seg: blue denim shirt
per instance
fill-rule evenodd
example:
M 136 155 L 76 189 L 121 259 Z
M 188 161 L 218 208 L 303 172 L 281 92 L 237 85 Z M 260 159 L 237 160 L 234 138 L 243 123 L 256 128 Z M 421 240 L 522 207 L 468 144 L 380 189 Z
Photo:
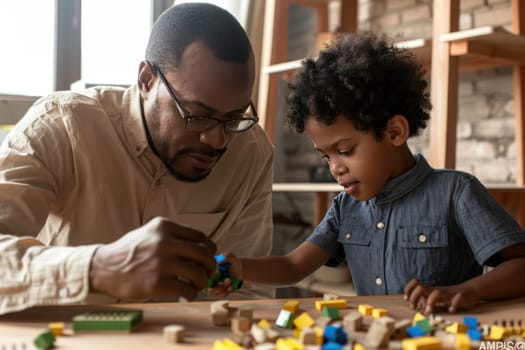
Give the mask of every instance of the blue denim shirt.
M 525 234 L 517 223 L 493 198 L 480 182 L 473 175 L 453 170 L 436 170 L 431 168 L 422 155 L 415 155 L 416 165 L 410 170 L 388 182 L 379 195 L 367 201 L 359 201 L 343 192 L 337 195 L 323 220 L 307 240 L 326 250 L 332 257 L 326 264 L 332 266 L 341 264 L 346 258 L 357 295 L 402 294 L 404 286 L 415 277 L 427 286 L 456 284 L 481 274 L 483 265 L 497 265 L 499 261 L 496 253 L 508 246 L 525 241 Z

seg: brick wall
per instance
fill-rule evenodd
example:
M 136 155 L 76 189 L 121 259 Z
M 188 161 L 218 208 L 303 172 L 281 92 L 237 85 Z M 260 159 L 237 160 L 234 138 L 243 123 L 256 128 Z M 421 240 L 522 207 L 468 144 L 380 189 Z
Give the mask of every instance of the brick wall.
M 512 184 L 515 180 L 515 167 L 516 149 L 514 139 L 514 119 L 512 81 L 512 66 L 460 73 L 457 137 L 457 169 L 464 170 L 474 174 L 485 184 Z M 378 33 L 385 32 L 401 41 L 424 37 L 430 39 L 432 32 L 432 0 L 359 0 L 359 29 L 371 30 Z M 311 181 L 313 174 L 324 168 L 324 164 L 305 135 L 291 135 L 288 128 L 284 126 L 276 134 L 276 163 L 275 182 L 300 182 Z M 461 0 L 460 30 L 487 25 L 501 25 L 509 29 L 511 24 L 511 8 L 510 0 Z M 290 60 L 315 55 L 315 38 L 316 28 L 315 11 L 297 6 L 290 8 L 289 54 Z M 288 194 L 276 193 L 274 197 L 274 209 L 277 215 L 294 216 L 301 220 L 312 217 L 313 195 L 308 193 L 298 194 Z M 289 250 L 287 246 L 292 236 L 299 242 L 309 231 L 302 236 L 290 232 L 297 232 L 297 227 L 288 225 L 282 226 L 276 221 L 276 252 Z M 413 152 L 428 155 L 428 127 L 423 134 L 409 141 Z M 282 82 L 277 125 L 283 125 L 283 116 L 285 112 L 285 86 Z M 330 9 L 330 26 L 332 30 L 337 29 L 338 3 L 332 1 Z

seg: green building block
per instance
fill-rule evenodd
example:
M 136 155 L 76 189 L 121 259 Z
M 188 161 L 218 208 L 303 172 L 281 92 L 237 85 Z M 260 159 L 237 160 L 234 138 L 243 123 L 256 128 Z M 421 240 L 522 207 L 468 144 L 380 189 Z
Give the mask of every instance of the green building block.
M 46 331 L 42 333 L 34 340 L 34 344 L 37 348 L 42 349 L 49 349 L 53 347 L 56 338 L 55 337 L 50 331 Z
M 143 320 L 142 311 L 135 310 L 131 311 L 116 310 L 114 311 L 96 311 L 78 315 L 73 318 L 72 322 L 74 331 L 125 331 L 129 332 Z
M 324 307 L 322 311 L 322 314 L 333 320 L 335 320 L 339 319 L 339 309 L 336 307 L 326 306 L 328 307 Z

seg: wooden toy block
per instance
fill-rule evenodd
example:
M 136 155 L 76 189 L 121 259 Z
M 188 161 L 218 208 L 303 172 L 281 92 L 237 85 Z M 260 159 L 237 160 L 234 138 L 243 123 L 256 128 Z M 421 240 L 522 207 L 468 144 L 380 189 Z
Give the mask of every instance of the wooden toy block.
M 470 316 L 465 316 L 464 319 L 463 324 L 469 329 L 477 329 L 478 325 L 478 321 L 476 317 Z
M 72 321 L 74 331 L 125 331 L 129 332 L 136 326 L 142 322 L 142 311 L 134 310 L 125 311 L 121 310 L 115 310 L 113 311 L 94 311 L 75 316 Z
M 327 342 L 333 342 L 341 344 L 345 344 L 347 340 L 347 335 L 344 331 L 342 325 L 329 325 L 324 329 L 323 333 L 323 337 L 326 343 Z
M 233 341 L 230 339 L 226 338 L 222 340 L 216 340 L 213 344 L 213 350 L 245 350 L 245 348 L 237 344 Z
M 325 343 L 322 348 L 322 350 L 343 350 L 343 345 L 335 342 L 328 342 L 330 343 Z
M 323 296 L 323 300 L 336 300 L 341 298 L 337 295 L 332 293 L 324 293 Z
M 299 339 L 302 344 L 307 345 L 317 345 L 318 343 L 318 339 L 316 331 L 314 328 L 305 328 L 300 331 Z
M 335 320 L 339 319 L 339 309 L 336 307 L 327 306 L 322 309 L 322 314 L 327 317 L 331 319 L 331 320 Z
M 248 307 L 239 307 L 239 308 L 235 310 L 234 314 L 238 317 L 244 317 L 250 320 L 250 324 L 252 322 L 253 318 L 253 309 Z
M 470 350 L 470 339 L 467 334 L 457 334 L 456 336 L 456 340 L 455 349 L 458 350 Z
M 424 314 L 417 312 L 414 316 L 412 320 L 412 325 L 416 325 L 418 321 L 422 320 L 427 318 Z
M 390 332 L 386 325 L 382 321 L 375 320 L 371 325 L 366 335 L 365 342 L 368 347 L 376 348 L 381 347 L 386 347 L 390 338 Z
M 263 343 L 261 344 L 257 344 L 254 346 L 254 350 L 275 350 L 275 344 L 273 343 Z
M 363 315 L 368 315 L 368 316 L 372 315 L 373 306 L 372 306 L 368 304 L 359 304 L 358 307 L 358 311 Z
M 328 317 L 323 315 L 319 316 L 321 317 L 316 318 L 315 323 L 315 325 L 319 327 L 324 328 L 329 325 L 332 321 L 333 320 Z
M 56 339 L 52 332 L 50 331 L 45 331 L 37 336 L 33 342 L 35 346 L 39 349 L 50 349 L 54 347 L 54 344 Z
M 259 327 L 264 328 L 271 328 L 271 324 L 265 319 L 261 319 L 257 324 Z
M 388 315 L 388 311 L 386 309 L 378 308 L 374 308 L 372 311 L 372 315 L 374 318 L 378 318 L 383 317 Z
M 304 350 L 304 345 L 300 343 L 300 342 L 293 338 L 287 337 L 289 338 L 281 338 L 277 339 L 275 350 Z
M 378 321 L 382 323 L 386 326 L 388 330 L 391 335 L 394 334 L 395 330 L 395 322 L 396 322 L 394 318 L 387 316 L 385 316 L 378 319 Z
M 426 318 L 421 320 L 420 320 L 416 322 L 416 326 L 417 326 L 427 333 L 430 333 L 432 329 L 428 318 Z
M 353 347 L 353 350 L 366 350 L 366 348 L 362 345 L 358 343 L 355 343 Z
M 319 300 L 315 302 L 315 309 L 321 312 L 324 307 L 336 307 L 340 309 L 344 309 L 348 307 L 347 301 L 343 299 L 335 299 L 333 300 Z
M 505 337 L 509 335 L 507 329 L 501 326 L 494 325 L 490 327 L 490 331 L 489 338 L 492 340 L 500 340 Z
M 407 336 L 406 331 L 412 324 L 412 320 L 408 319 L 403 319 L 395 322 L 394 327 L 394 337 L 400 339 L 404 338 Z
M 292 328 L 293 326 L 293 316 L 291 312 L 287 310 L 282 309 L 279 314 L 276 320 L 275 324 L 280 327 L 285 328 Z
M 48 328 L 54 336 L 58 336 L 63 335 L 63 333 L 65 326 L 63 322 L 53 322 L 55 323 L 50 323 L 48 324 Z
M 402 340 L 402 350 L 441 350 L 441 341 L 435 337 L 425 336 L 426 337 L 411 338 Z
M 231 320 L 231 329 L 233 333 L 244 333 L 250 330 L 251 325 L 251 321 L 249 318 L 245 317 L 232 317 Z
M 171 344 L 175 344 L 183 342 L 184 338 L 184 330 L 185 330 L 184 326 L 178 325 L 168 325 L 163 328 L 163 336 L 166 343 Z
M 212 316 L 212 321 L 215 326 L 228 326 L 231 324 L 231 320 L 232 316 L 236 313 L 238 309 L 236 308 L 229 307 L 229 302 L 224 300 L 220 300 L 214 302 L 210 304 L 210 309 Z
M 343 325 L 344 329 L 348 332 L 356 332 L 361 330 L 363 326 L 363 316 L 359 312 L 353 311 L 344 316 L 343 319 Z
M 427 332 L 423 330 L 423 329 L 416 325 L 415 326 L 411 326 L 406 329 L 406 332 L 408 336 L 413 337 L 421 337 L 427 334 Z
M 315 324 L 314 320 L 311 317 L 308 313 L 304 312 L 292 321 L 294 322 L 293 323 L 297 329 L 302 330 L 306 328 L 310 328 L 314 326 Z
M 451 325 L 446 327 L 446 331 L 450 333 L 457 334 L 462 333 L 466 333 L 468 327 L 463 324 L 456 322 Z
M 289 311 L 293 314 L 294 313 L 298 310 L 299 306 L 299 301 L 297 300 L 290 300 L 286 302 L 282 308 L 283 309 Z
M 483 339 L 483 336 L 481 332 L 477 329 L 468 329 L 467 332 L 467 336 L 472 340 L 474 340 L 479 341 Z

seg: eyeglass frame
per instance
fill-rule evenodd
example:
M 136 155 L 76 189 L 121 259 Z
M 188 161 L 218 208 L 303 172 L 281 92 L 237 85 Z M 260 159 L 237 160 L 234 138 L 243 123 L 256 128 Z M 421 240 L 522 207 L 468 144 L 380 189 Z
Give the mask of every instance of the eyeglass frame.
M 259 120 L 257 112 L 251 100 L 247 109 L 251 109 L 252 111 L 253 117 L 243 117 L 235 119 L 230 119 L 224 120 L 213 117 L 205 116 L 194 116 L 184 109 L 182 105 L 177 98 L 173 89 L 158 66 L 153 63 L 146 61 L 148 65 L 154 72 L 159 74 L 160 79 L 166 88 L 170 96 L 175 103 L 175 105 L 181 117 L 184 121 L 185 128 L 187 128 L 188 123 L 192 120 L 204 120 L 215 121 L 217 124 L 203 130 L 192 130 L 192 131 L 204 133 L 211 130 L 222 124 L 225 131 L 236 133 L 247 131 L 256 124 L 257 124 Z M 253 123 L 246 128 L 241 130 L 235 130 L 227 128 L 227 123 L 234 121 L 238 122 L 243 120 L 253 121 Z

